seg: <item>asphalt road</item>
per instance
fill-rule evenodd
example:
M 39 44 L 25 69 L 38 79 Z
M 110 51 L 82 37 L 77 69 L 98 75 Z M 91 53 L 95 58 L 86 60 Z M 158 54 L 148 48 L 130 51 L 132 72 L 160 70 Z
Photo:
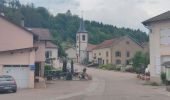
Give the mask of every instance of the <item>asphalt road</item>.
M 125 73 L 117 72 L 106 71 L 93 69 L 88 69 L 88 73 L 89 73 L 94 77 L 95 77 L 93 84 L 84 94 L 64 99 L 62 100 L 170 100 L 170 93 L 166 92 L 164 88 L 160 87 L 151 86 L 147 86 L 141 83 L 144 83 L 142 82 L 137 79 L 136 80 L 136 75 L 134 74 Z
M 45 89 L 32 89 L 20 90 L 16 93 L 0 94 L 0 100 L 170 100 L 170 93 L 166 92 L 165 89 L 166 88 L 143 85 L 142 82 L 137 79 L 135 74 L 117 72 L 100 70 L 98 69 L 87 69 L 87 73 L 88 73 L 93 76 L 93 80 L 91 81 L 55 81 L 47 84 L 47 88 Z

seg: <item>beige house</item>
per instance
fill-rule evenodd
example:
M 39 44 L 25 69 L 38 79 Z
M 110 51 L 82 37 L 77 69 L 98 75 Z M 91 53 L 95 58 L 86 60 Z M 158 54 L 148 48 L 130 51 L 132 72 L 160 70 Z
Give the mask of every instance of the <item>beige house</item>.
M 123 65 L 127 65 L 129 64 L 129 60 L 134 56 L 137 51 L 142 51 L 142 53 L 144 49 L 143 46 L 130 37 L 129 36 L 125 36 L 123 37 L 116 38 L 109 40 L 107 40 L 98 45 L 92 50 L 93 54 L 93 59 L 94 63 L 103 64 L 108 64 Z
M 52 41 L 52 37 L 50 31 L 48 29 L 40 28 L 29 28 L 27 29 L 31 31 L 39 37 L 39 41 L 36 43 L 35 44 L 39 49 L 37 50 L 36 55 L 36 76 L 40 76 L 43 77 L 44 75 L 44 66 L 47 65 L 51 65 L 55 68 L 58 68 L 59 66 L 58 52 L 58 48 L 57 45 L 55 45 Z
M 10 75 L 14 77 L 17 83 L 19 89 L 20 88 L 34 88 L 34 85 L 35 77 L 42 77 L 43 79 L 44 74 L 44 70 L 45 62 L 47 59 L 45 53 L 51 51 L 50 59 L 52 59 L 52 65 L 57 66 L 58 62 L 58 49 L 57 47 L 52 41 L 51 35 L 48 29 L 34 28 L 27 28 L 27 29 L 22 26 L 17 25 L 9 20 L 5 17 L 0 15 L 0 29 L 1 27 L 0 34 L 1 34 L 0 41 L 0 75 Z
M 88 42 L 87 49 L 87 59 L 89 63 L 92 63 L 93 61 L 93 50 L 96 46 L 97 45 L 89 44 Z
M 37 48 L 35 47 L 34 46 L 34 42 L 38 41 L 37 40 L 37 35 L 29 31 L 22 27 L 15 24 L 10 21 L 5 17 L 0 15 L 0 56 L 0 75 L 10 75 L 14 77 L 18 86 L 18 88 L 34 88 L 34 78 L 35 60 L 35 53 Z
M 164 13 L 152 18 L 145 21 L 143 23 L 149 30 L 150 49 L 150 64 L 148 65 L 150 73 L 151 73 L 151 80 L 153 81 L 160 82 L 160 75 L 162 71 L 166 71 L 165 70 L 164 66 L 161 66 L 165 63 L 170 61 L 170 11 Z
M 50 65 L 57 69 L 58 68 L 60 67 L 59 62 L 60 64 L 58 56 L 58 46 L 56 45 L 52 42 L 48 41 L 46 44 L 46 48 L 45 53 L 46 62 L 44 62 L 48 65 Z

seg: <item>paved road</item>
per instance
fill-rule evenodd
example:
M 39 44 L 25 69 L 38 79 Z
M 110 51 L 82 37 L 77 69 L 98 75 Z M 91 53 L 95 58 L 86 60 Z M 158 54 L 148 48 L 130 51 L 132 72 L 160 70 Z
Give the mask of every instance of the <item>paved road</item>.
M 57 81 L 53 82 L 47 85 L 49 86 L 45 89 L 37 89 L 25 90 L 21 90 L 16 93 L 8 94 L 0 94 L 0 100 L 170 100 L 170 94 L 160 87 L 155 87 L 143 85 L 140 81 L 136 79 L 136 75 L 128 73 L 123 73 L 110 71 L 106 71 L 94 69 L 88 69 L 87 71 L 89 74 L 93 76 L 93 81 Z
M 156 87 L 143 85 L 140 81 L 136 79 L 136 75 L 133 74 L 116 72 L 107 71 L 92 69 L 88 69 L 88 72 L 95 77 L 95 80 L 93 85 L 91 85 L 91 88 L 87 90 L 86 91 L 84 94 L 68 98 L 62 100 L 170 100 L 170 93 L 166 92 L 165 89 L 160 88 L 162 87 Z

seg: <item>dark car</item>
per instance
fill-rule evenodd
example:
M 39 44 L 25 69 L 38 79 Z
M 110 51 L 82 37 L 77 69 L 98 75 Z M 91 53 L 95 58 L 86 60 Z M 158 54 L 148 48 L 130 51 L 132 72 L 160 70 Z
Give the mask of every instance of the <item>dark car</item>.
M 0 76 L 0 92 L 17 92 L 17 86 L 16 82 L 12 76 L 7 75 L 4 75 Z

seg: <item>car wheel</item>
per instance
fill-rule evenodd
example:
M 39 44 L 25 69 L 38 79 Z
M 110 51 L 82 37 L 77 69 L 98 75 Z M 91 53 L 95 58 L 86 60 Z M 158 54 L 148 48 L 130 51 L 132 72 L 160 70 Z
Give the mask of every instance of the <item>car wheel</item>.
M 16 93 L 17 92 L 16 88 L 14 91 L 13 89 L 13 93 Z

